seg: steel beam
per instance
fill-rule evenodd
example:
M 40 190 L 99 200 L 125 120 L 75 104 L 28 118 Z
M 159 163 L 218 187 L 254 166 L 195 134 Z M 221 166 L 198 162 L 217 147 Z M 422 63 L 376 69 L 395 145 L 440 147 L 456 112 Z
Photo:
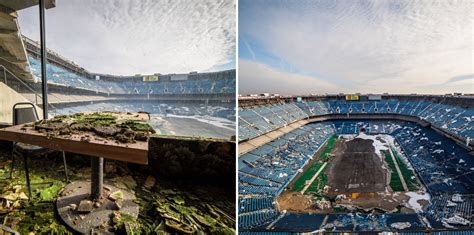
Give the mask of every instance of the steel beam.
M 43 113 L 43 119 L 48 119 L 48 89 L 47 84 L 46 69 L 47 57 L 46 51 L 45 30 L 45 5 L 44 0 L 39 0 L 39 5 L 40 27 L 40 33 L 41 55 L 41 63 L 42 85 L 42 91 Z
M 103 166 L 104 159 L 101 157 L 92 157 L 91 155 L 91 166 L 92 170 L 91 175 L 91 199 L 93 200 L 100 199 L 102 195 L 103 187 Z

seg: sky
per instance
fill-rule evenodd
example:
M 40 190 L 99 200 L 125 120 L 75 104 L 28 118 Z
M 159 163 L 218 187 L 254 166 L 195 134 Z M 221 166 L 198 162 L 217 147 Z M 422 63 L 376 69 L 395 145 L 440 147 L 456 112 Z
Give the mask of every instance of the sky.
M 469 0 L 452 1 L 448 0 L 401 1 L 397 0 L 371 1 L 344 0 L 340 1 L 318 0 L 307 1 L 259 0 L 239 0 L 238 44 L 239 52 L 239 94 L 246 94 L 267 92 L 288 95 L 304 94 L 365 93 L 395 93 L 442 94 L 455 92 L 474 93 L 474 26 L 473 1 Z
M 235 69 L 236 25 L 236 5 L 235 0 L 132 0 L 56 0 L 56 7 L 46 10 L 46 44 L 48 48 L 73 61 L 91 72 L 118 75 L 185 73 L 193 71 L 203 72 L 230 69 Z M 33 7 L 19 11 L 19 21 L 21 33 L 37 41 L 39 40 L 39 31 L 38 8 Z

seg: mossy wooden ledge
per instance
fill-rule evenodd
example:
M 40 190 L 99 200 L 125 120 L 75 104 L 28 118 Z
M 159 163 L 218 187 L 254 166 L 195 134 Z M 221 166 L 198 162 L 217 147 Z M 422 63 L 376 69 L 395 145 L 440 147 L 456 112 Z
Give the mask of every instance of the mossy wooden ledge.
M 0 130 L 0 139 L 9 141 L 26 143 L 52 149 L 121 161 L 140 164 L 148 164 L 148 145 L 146 141 L 149 135 L 155 132 L 146 122 L 150 116 L 145 113 L 96 112 L 93 113 L 79 113 L 67 116 L 65 115 L 57 116 L 49 120 L 43 120 L 33 123 L 9 127 Z

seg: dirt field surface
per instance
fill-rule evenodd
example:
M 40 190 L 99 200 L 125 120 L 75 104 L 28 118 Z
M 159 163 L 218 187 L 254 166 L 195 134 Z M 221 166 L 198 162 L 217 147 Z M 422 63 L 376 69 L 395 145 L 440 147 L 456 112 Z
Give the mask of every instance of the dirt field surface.
M 312 207 L 314 203 L 312 201 L 311 196 L 300 194 L 302 193 L 291 191 L 284 191 L 281 195 L 277 197 L 277 201 L 279 208 L 280 211 L 283 210 L 301 212 L 321 212 Z
M 382 168 L 382 161 L 375 152 L 375 149 L 372 144 L 374 141 L 357 138 L 347 141 L 339 139 L 336 142 L 332 153 L 336 156 L 330 164 L 328 171 L 328 183 L 329 189 L 328 194 L 333 195 L 348 193 L 366 193 L 385 192 L 387 181 L 387 170 Z
M 375 153 L 375 149 L 373 145 L 373 140 L 357 138 L 351 139 L 336 139 L 331 154 L 335 157 L 329 161 L 324 174 L 327 174 L 328 180 L 324 192 L 326 199 L 331 198 L 335 199 L 329 207 L 321 207 L 321 203 L 311 194 L 303 195 L 299 192 L 291 190 L 284 191 L 277 199 L 279 209 L 296 212 L 309 213 L 332 213 L 334 207 L 341 206 L 352 211 L 355 209 L 360 212 L 364 211 L 368 212 L 377 209 L 388 212 L 414 213 L 412 206 L 408 206 L 410 197 L 403 192 L 393 192 L 386 190 L 388 187 L 389 177 L 388 170 L 383 167 L 383 163 L 379 156 Z M 422 206 L 426 206 L 429 201 L 423 200 L 416 202 Z M 304 167 L 305 173 L 310 164 Z M 292 181 L 289 188 L 295 183 Z M 384 142 L 384 138 L 379 141 Z M 321 153 L 316 154 L 318 157 Z
M 392 211 L 396 211 L 397 207 L 409 199 L 404 193 L 360 193 L 362 194 L 357 194 L 356 198 L 352 198 L 350 194 L 345 195 L 346 197 L 337 201 L 337 204 L 349 208 L 356 208 L 364 210 L 371 210 L 374 208 L 389 212 Z M 406 208 L 405 212 L 414 212 L 407 208 Z

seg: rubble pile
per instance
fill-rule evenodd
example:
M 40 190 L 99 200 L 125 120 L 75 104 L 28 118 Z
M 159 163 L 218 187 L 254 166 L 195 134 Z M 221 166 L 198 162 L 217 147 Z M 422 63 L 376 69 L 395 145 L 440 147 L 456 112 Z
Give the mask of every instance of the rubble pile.
M 55 136 L 67 137 L 77 133 L 79 135 L 84 134 L 81 138 L 82 141 L 89 141 L 93 138 L 106 142 L 109 140 L 115 141 L 117 143 L 134 143 L 137 141 L 147 141 L 149 136 L 155 133 L 154 129 L 140 117 L 140 114 L 112 112 L 96 112 L 92 113 L 78 113 L 71 115 L 60 115 L 48 120 L 41 120 L 31 124 L 25 125 L 24 129 L 26 130 L 26 127 L 33 127 L 36 131 L 47 134 L 50 137 L 57 137 Z M 92 132 L 95 137 L 90 136 Z

